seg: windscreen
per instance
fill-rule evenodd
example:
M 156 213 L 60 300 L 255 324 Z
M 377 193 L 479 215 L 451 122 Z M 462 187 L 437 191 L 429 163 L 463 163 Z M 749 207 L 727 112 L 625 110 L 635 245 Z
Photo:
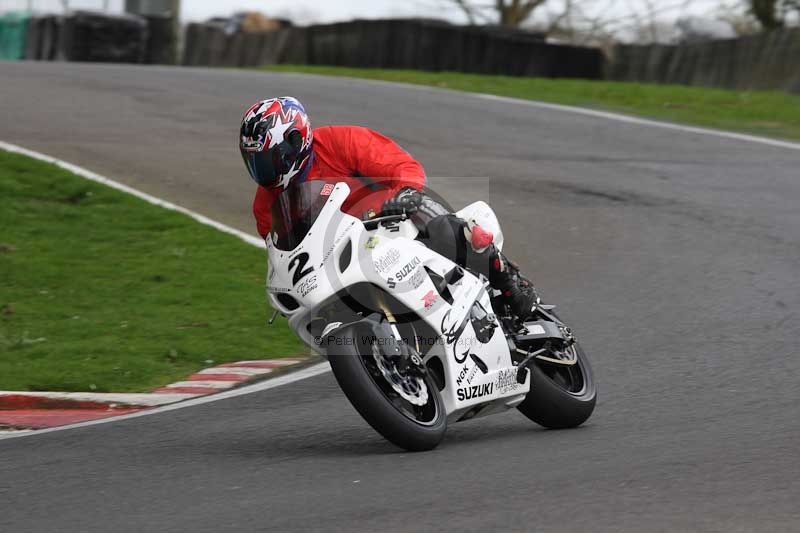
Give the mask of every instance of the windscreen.
M 276 248 L 285 251 L 290 251 L 296 248 L 303 240 L 314 223 L 333 190 L 334 185 L 320 180 L 313 180 L 293 184 L 279 195 L 273 203 L 272 210 L 272 218 L 271 235 Z

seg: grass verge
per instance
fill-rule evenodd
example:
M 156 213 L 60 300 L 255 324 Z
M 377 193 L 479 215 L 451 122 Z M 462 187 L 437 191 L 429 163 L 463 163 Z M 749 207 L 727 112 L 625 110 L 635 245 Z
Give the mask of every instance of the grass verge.
M 275 65 L 259 68 L 268 71 L 293 72 L 372 79 L 408 83 L 473 92 L 483 93 L 619 112 L 651 118 L 779 138 L 800 139 L 800 96 L 774 91 L 734 91 L 683 86 L 562 79 L 529 78 L 481 75 L 447 72 L 427 72 L 407 70 L 368 69 L 320 66 L 290 65 Z
M 147 391 L 180 379 L 204 367 L 236 360 L 293 356 L 303 349 L 283 321 L 269 328 L 264 323 L 269 310 L 264 291 L 265 252 L 175 212 L 168 211 L 102 185 L 85 180 L 55 166 L 0 150 L 0 294 L 0 390 L 35 390 L 119 392 Z

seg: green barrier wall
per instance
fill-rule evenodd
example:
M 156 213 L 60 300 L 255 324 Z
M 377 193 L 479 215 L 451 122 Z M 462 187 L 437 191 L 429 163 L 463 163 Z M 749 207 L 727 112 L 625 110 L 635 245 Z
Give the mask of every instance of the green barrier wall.
M 16 13 L 12 12 L 0 16 L 0 60 L 17 60 L 25 58 L 25 46 L 27 35 L 28 24 L 30 17 L 28 13 Z

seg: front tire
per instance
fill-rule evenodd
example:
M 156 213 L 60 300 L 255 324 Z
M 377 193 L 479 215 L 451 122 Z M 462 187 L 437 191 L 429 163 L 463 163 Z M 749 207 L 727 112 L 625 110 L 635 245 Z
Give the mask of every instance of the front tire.
M 425 451 L 435 448 L 443 439 L 446 429 L 446 414 L 440 394 L 429 373 L 422 379 L 427 388 L 428 400 L 424 406 L 414 406 L 396 393 L 377 367 L 371 347 L 363 343 L 343 343 L 336 347 L 336 353 L 327 355 L 336 380 L 352 405 L 365 420 L 380 434 L 390 442 L 408 451 Z
M 517 407 L 520 412 L 533 421 L 547 428 L 554 429 L 572 428 L 581 425 L 592 415 L 596 402 L 596 389 L 591 368 L 585 353 L 577 343 L 573 344 L 577 357 L 577 363 L 571 367 L 536 362 L 530 369 L 531 375 L 531 384 L 530 391 L 523 402 Z

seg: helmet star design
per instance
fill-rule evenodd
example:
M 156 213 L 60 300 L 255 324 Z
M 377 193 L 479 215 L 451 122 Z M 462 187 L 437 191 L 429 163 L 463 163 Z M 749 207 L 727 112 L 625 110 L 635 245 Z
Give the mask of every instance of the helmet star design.
M 286 188 L 295 176 L 304 176 L 312 157 L 312 145 L 313 137 L 310 122 L 301 103 L 291 96 L 258 101 L 246 111 L 241 123 L 239 148 L 244 162 L 253 180 L 261 186 L 269 188 Z

